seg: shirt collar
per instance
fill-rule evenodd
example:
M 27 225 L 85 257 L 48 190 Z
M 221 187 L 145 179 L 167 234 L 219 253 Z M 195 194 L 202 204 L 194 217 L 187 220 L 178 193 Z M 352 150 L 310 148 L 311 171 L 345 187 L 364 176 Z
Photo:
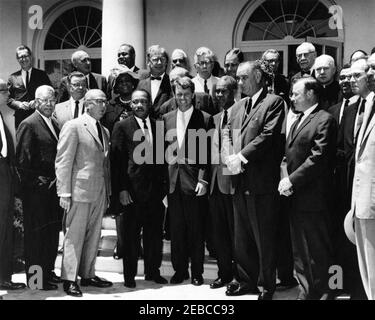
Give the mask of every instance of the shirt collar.
M 318 105 L 318 103 L 315 104 L 306 110 L 304 112 L 304 117 L 306 118 L 307 116 L 311 114 Z
M 198 72 L 197 75 L 198 80 L 204 82 L 206 79 L 208 83 L 210 81 L 211 81 L 213 77 L 212 73 L 211 76 L 209 78 L 205 79 L 202 78 L 199 74 Z
M 252 101 L 253 106 L 254 104 L 258 99 L 263 89 L 262 87 L 258 92 L 257 92 L 251 97 Z
M 72 104 L 75 105 L 75 103 L 76 99 L 75 101 L 71 95 L 70 99 Z M 82 98 L 78 100 L 80 105 L 83 103 L 84 97 L 82 97 Z
M 374 92 L 372 91 L 366 96 L 365 100 L 366 98 L 366 102 L 369 102 L 373 100 L 374 96 Z
M 85 113 L 87 116 L 88 121 L 95 127 L 96 127 L 96 124 L 97 120 L 90 115 L 91 114 Z
M 139 124 L 143 124 L 143 119 L 140 118 L 135 115 L 134 116 L 135 118 Z M 147 116 L 145 120 L 146 120 L 146 123 L 149 123 L 150 121 L 149 116 Z
M 42 113 L 41 114 L 39 110 L 36 110 L 43 119 L 47 122 L 51 123 L 51 118 L 49 118 L 45 117 Z
M 178 107 L 177 112 L 184 115 L 185 117 L 186 119 L 186 117 L 191 115 L 194 109 L 193 105 L 191 105 L 191 107 L 187 110 L 183 112 L 182 112 Z

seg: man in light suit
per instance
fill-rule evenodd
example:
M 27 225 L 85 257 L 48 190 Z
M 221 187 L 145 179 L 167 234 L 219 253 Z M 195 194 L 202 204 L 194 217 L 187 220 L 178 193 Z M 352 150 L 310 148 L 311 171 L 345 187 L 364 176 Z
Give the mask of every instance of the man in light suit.
M 237 89 L 237 83 L 235 79 L 230 76 L 224 76 L 218 80 L 215 93 L 221 112 L 214 116 L 215 131 L 213 140 L 210 191 L 209 201 L 210 207 L 210 219 L 212 226 L 212 236 L 214 248 L 217 257 L 218 271 L 218 278 L 210 284 L 210 288 L 214 289 L 222 287 L 232 281 L 234 273 L 234 267 L 233 263 L 234 257 L 234 230 L 233 207 L 233 198 L 234 190 L 232 183 L 231 176 L 227 170 L 222 158 L 222 143 L 223 139 L 222 135 L 222 131 L 227 129 L 228 120 L 231 115 L 231 108 L 234 103 L 234 95 Z
M 101 125 L 99 121 L 105 113 L 107 100 L 103 91 L 96 89 L 86 92 L 84 105 L 87 112 L 77 118 L 65 123 L 61 131 L 57 149 L 56 163 L 57 193 L 60 198 L 60 205 L 65 211 L 65 223 L 66 231 L 64 240 L 61 277 L 64 282 L 64 291 L 69 295 L 81 297 L 82 293 L 77 283 L 77 275 L 81 276 L 81 286 L 109 287 L 113 283 L 101 279 L 95 275 L 95 265 L 102 225 L 102 217 L 108 206 L 108 201 L 110 194 L 110 181 L 108 151 L 109 147 L 109 131 Z
M 51 118 L 56 101 L 54 88 L 44 85 L 37 88 L 35 95 L 35 103 L 36 111 L 26 119 L 22 121 L 17 130 L 17 139 L 16 156 L 21 182 L 22 191 L 21 193 L 24 217 L 25 257 L 26 277 L 30 278 L 29 270 L 30 266 L 39 265 L 43 272 L 43 284 L 41 290 L 56 290 L 59 279 L 54 273 L 59 237 L 59 216 L 61 208 L 56 193 L 55 161 L 59 131 L 56 121 Z
M 257 285 L 263 286 L 263 292 L 259 294 L 258 300 L 272 300 L 276 285 L 276 239 L 279 199 L 277 192 L 277 185 L 279 178 L 279 169 L 282 156 L 282 139 L 281 130 L 284 117 L 284 102 L 282 98 L 273 94 L 269 94 L 265 84 L 265 76 L 261 61 L 254 61 L 241 63 L 237 70 L 238 83 L 242 93 L 248 95 L 233 106 L 230 122 L 230 127 L 233 141 L 234 153 L 228 157 L 226 162 L 230 171 L 234 174 L 234 214 L 235 256 L 238 274 L 237 281 L 228 285 L 226 295 L 235 296 L 250 293 L 258 293 Z
M 150 72 L 149 77 L 140 81 L 138 85 L 137 89 L 143 89 L 150 93 L 152 101 L 152 107 L 150 111 L 150 116 L 155 119 L 158 119 L 160 116 L 160 111 L 161 105 L 172 97 L 172 91 L 168 74 L 167 75 L 166 70 L 168 63 L 168 56 L 166 50 L 162 47 L 158 45 L 153 45 L 148 49 L 147 54 L 147 64 L 149 68 Z
M 330 230 L 331 224 L 331 202 L 333 198 L 333 171 L 335 162 L 337 127 L 335 120 L 329 113 L 321 109 L 318 103 L 321 86 L 313 77 L 299 79 L 293 86 L 291 101 L 294 105 L 295 110 L 300 113 L 297 121 L 293 123 L 286 141 L 285 150 L 287 169 L 284 178 L 280 181 L 278 189 L 281 195 L 290 196 L 290 219 L 295 268 L 301 289 L 297 299 L 302 300 L 311 300 L 320 299 L 324 294 L 328 294 L 329 268 L 333 262 L 333 256 Z
M 57 121 L 60 130 L 66 122 L 72 119 L 76 118 L 80 115 L 84 113 L 84 97 L 87 90 L 87 84 L 86 79 L 83 73 L 75 71 L 68 75 L 68 85 L 70 97 L 67 101 L 56 104 L 55 110 L 53 114 L 53 118 Z
M 13 226 L 14 204 L 14 194 L 15 184 L 17 177 L 15 170 L 15 160 L 13 140 L 11 134 L 6 125 L 0 111 L 0 198 L 0 290 L 16 290 L 25 288 L 25 284 L 21 283 L 15 283 L 11 281 L 13 270 Z M 0 107 L 5 107 L 9 94 L 5 81 L 0 78 Z
M 374 207 L 375 197 L 374 193 L 375 169 L 375 118 L 373 115 L 375 111 L 374 100 L 374 93 L 372 90 L 371 95 L 367 95 L 365 106 L 363 121 L 358 137 L 355 152 L 355 170 L 353 182 L 352 199 L 351 211 L 355 218 L 355 237 L 360 271 L 365 291 L 369 300 L 375 300 L 375 280 L 374 276 L 375 272 L 374 268 L 375 264 L 375 212 Z M 372 54 L 368 60 L 369 69 L 368 74 L 370 81 L 370 85 L 374 84 L 375 66 L 375 54 Z M 357 74 L 353 72 L 353 77 L 358 76 L 362 77 L 362 74 Z
M 14 116 L 15 118 L 15 127 L 17 130 L 19 123 L 33 113 L 35 109 L 30 103 L 35 97 L 35 90 L 42 85 L 52 85 L 49 78 L 45 71 L 37 69 L 32 67 L 32 51 L 26 46 L 22 45 L 16 48 L 16 57 L 22 69 L 12 74 L 11 74 L 8 80 L 9 97 L 8 102 L 8 107 L 15 110 Z
M 95 73 L 91 73 L 91 60 L 90 56 L 86 52 L 82 50 L 78 50 L 73 53 L 71 57 L 71 61 L 75 71 L 83 73 L 86 79 L 87 85 L 86 85 L 88 89 L 99 89 L 103 91 L 103 92 L 107 92 L 107 82 L 106 78 L 102 75 Z M 70 96 L 69 91 L 69 86 L 68 77 L 66 76 L 61 79 L 61 83 L 59 88 L 57 97 L 58 103 L 60 103 L 68 100 Z

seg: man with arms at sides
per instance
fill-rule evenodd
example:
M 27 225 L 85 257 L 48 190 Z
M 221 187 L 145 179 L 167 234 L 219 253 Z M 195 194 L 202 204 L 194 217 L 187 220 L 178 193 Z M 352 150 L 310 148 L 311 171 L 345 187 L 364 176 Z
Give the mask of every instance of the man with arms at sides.
M 117 60 L 119 65 L 124 67 L 124 71 L 128 69 L 133 72 L 137 73 L 139 69 L 135 64 L 135 59 L 136 55 L 135 50 L 133 46 L 129 44 L 123 44 L 119 47 L 117 55 L 118 59 Z M 116 93 L 112 91 L 114 86 L 114 80 L 116 79 L 116 75 L 110 74 L 108 78 L 107 95 L 109 98 L 113 98 L 113 94 L 115 94 Z
M 320 107 L 327 111 L 331 106 L 336 104 L 339 100 L 340 86 L 338 82 L 335 78 L 336 71 L 335 62 L 332 56 L 323 54 L 316 58 L 314 66 L 315 76 L 317 80 L 322 86 L 322 90 L 320 98 Z
M 224 70 L 225 74 L 232 77 L 236 80 L 236 75 L 237 69 L 240 63 L 244 62 L 244 56 L 242 51 L 238 48 L 232 48 L 225 54 L 224 63 Z M 240 91 L 238 87 L 237 89 L 234 96 L 235 102 L 238 102 L 242 97 L 242 96 Z
M 42 85 L 52 85 L 49 78 L 45 71 L 37 69 L 32 67 L 32 51 L 26 46 L 22 45 L 16 48 L 16 57 L 22 69 L 10 75 L 7 86 L 9 91 L 8 107 L 15 110 L 14 116 L 15 118 L 15 128 L 17 129 L 22 120 L 23 120 L 33 113 L 35 109 L 30 102 L 35 99 L 35 90 Z
M 41 266 L 43 273 L 43 284 L 41 290 L 56 290 L 59 279 L 54 272 L 54 267 L 58 249 L 59 231 L 59 200 L 56 194 L 55 162 L 59 130 L 57 123 L 51 118 L 56 102 L 54 89 L 46 84 L 37 88 L 35 95 L 35 104 L 36 112 L 21 122 L 17 130 L 17 136 L 16 158 L 21 180 L 23 212 L 24 216 L 25 263 L 27 280 L 34 274 L 29 274 L 29 268 L 34 265 Z
M 93 88 L 86 93 L 84 102 L 85 114 L 75 119 L 66 122 L 61 131 L 57 149 L 56 163 L 55 163 L 57 182 L 57 194 L 60 198 L 60 205 L 65 211 L 65 226 L 66 230 L 63 247 L 61 278 L 64 282 L 64 291 L 69 295 L 80 297 L 82 293 L 77 283 L 77 275 L 81 277 L 81 286 L 109 287 L 113 283 L 101 279 L 95 275 L 95 264 L 101 232 L 102 222 L 102 217 L 108 206 L 108 201 L 110 194 L 110 179 L 108 154 L 109 144 L 109 132 L 99 122 L 106 110 L 106 97 L 103 91 Z
M 57 121 L 60 130 L 66 122 L 72 119 L 76 118 L 85 112 L 84 107 L 84 97 L 87 91 L 87 84 L 86 79 L 83 73 L 76 71 L 74 71 L 67 77 L 69 93 L 70 97 L 69 100 L 56 104 L 55 110 L 53 114 L 53 118 Z
M 368 299 L 375 300 L 375 286 L 374 275 L 375 255 L 374 248 L 375 238 L 374 240 L 375 230 L 374 193 L 373 184 L 375 179 L 374 175 L 375 139 L 375 118 L 373 115 L 375 110 L 374 103 L 374 91 L 371 91 L 365 98 L 363 94 L 365 102 L 362 124 L 356 139 L 355 151 L 355 169 L 353 181 L 352 191 L 351 216 L 353 214 L 355 230 L 355 238 L 359 267 L 363 285 Z M 351 79 L 353 92 L 356 92 L 356 88 L 362 80 L 363 76 L 363 69 L 359 70 L 357 64 L 364 59 L 354 62 L 351 69 L 352 77 Z M 374 90 L 375 58 L 374 54 L 369 57 L 367 62 L 368 66 L 366 70 L 368 74 L 368 82 L 370 90 Z
M 189 63 L 187 55 L 182 49 L 176 49 L 172 52 L 171 57 L 171 69 L 174 69 L 175 67 L 179 67 L 183 68 L 187 70 L 190 70 L 189 65 Z
M 0 290 L 14 290 L 26 288 L 24 283 L 15 283 L 11 281 L 13 264 L 13 226 L 15 181 L 17 177 L 14 166 L 15 166 L 15 159 L 13 142 L 11 134 L 5 123 L 0 111 L 0 198 Z M 7 86 L 4 80 L 0 79 L 0 107 L 4 107 L 7 102 L 9 94 Z
M 282 141 L 281 130 L 284 117 L 284 101 L 281 97 L 268 93 L 265 83 L 265 77 L 261 61 L 253 61 L 240 64 L 237 70 L 238 84 L 241 88 L 242 93 L 247 95 L 247 98 L 243 99 L 232 107 L 230 122 L 230 133 L 232 133 L 234 148 L 234 153 L 228 157 L 226 162 L 229 170 L 234 174 L 233 181 L 235 192 L 233 197 L 234 213 L 235 257 L 238 275 L 236 280 L 228 285 L 226 293 L 230 297 L 249 293 L 258 294 L 257 285 L 263 286 L 263 292 L 259 295 L 258 300 L 272 300 L 276 284 L 276 237 L 279 200 L 277 192 L 277 185 L 279 178 L 279 169 L 282 156 Z
M 138 85 L 137 89 L 143 89 L 150 93 L 152 101 L 152 106 L 150 112 L 150 117 L 157 120 L 160 116 L 160 111 L 161 105 L 172 97 L 172 90 L 170 84 L 170 80 L 168 74 L 166 74 L 166 70 L 168 62 L 168 56 L 166 50 L 162 47 L 158 45 L 154 45 L 148 48 L 147 55 L 147 64 L 150 70 L 150 76 L 147 78 L 140 81 Z
M 205 204 L 208 185 L 208 168 L 210 148 L 209 130 L 213 128 L 212 116 L 193 107 L 192 102 L 194 90 L 194 84 L 189 77 L 181 77 L 175 83 L 175 93 L 178 109 L 170 112 L 163 116 L 166 135 L 166 159 L 168 164 L 169 182 L 169 188 L 168 201 L 170 214 L 171 256 L 172 263 L 175 273 L 169 281 L 173 284 L 178 284 L 189 278 L 188 268 L 190 257 L 191 261 L 192 284 L 198 286 L 203 284 L 204 238 Z M 205 135 L 202 140 L 199 136 Z
M 174 96 L 163 104 L 160 109 L 160 119 L 165 114 L 169 112 L 178 108 L 175 96 L 175 87 L 174 83 L 178 78 L 185 77 L 190 77 L 189 72 L 185 69 L 180 67 L 176 67 L 170 72 L 169 76 L 173 94 Z M 192 103 L 195 108 L 206 112 L 212 115 L 216 114 L 218 112 L 218 108 L 214 104 L 211 95 L 204 93 L 200 92 L 198 93 L 194 93 L 193 99 Z
M 328 293 L 329 269 L 333 261 L 332 245 L 330 235 L 330 201 L 332 201 L 333 175 L 336 148 L 337 130 L 336 122 L 330 114 L 320 108 L 318 103 L 321 86 L 316 79 L 311 77 L 299 79 L 293 86 L 291 100 L 299 115 L 298 120 L 293 123 L 286 141 L 285 152 L 287 167 L 287 175 L 279 183 L 279 194 L 290 197 L 290 217 L 295 268 L 300 285 L 300 290 L 297 300 L 308 300 L 320 299 L 323 295 Z
M 90 56 L 84 50 L 79 50 L 72 53 L 71 60 L 74 70 L 83 73 L 85 77 L 86 81 L 86 85 L 87 89 L 99 89 L 103 91 L 103 92 L 107 92 L 107 81 L 105 77 L 99 74 L 91 72 L 91 60 Z M 57 98 L 59 103 L 69 100 L 70 97 L 69 90 L 68 76 L 66 76 L 61 79 L 61 83 L 58 92 L 58 96 Z
M 135 90 L 132 95 L 132 103 L 133 115 L 115 124 L 112 138 L 111 155 L 112 181 L 113 191 L 119 198 L 121 204 L 124 208 L 123 221 L 123 249 L 124 278 L 126 287 L 134 288 L 136 284 L 134 279 L 137 274 L 137 268 L 139 252 L 139 235 L 142 228 L 142 234 L 143 240 L 145 272 L 145 280 L 153 281 L 160 284 L 166 284 L 167 280 L 160 275 L 160 269 L 162 258 L 162 252 L 163 218 L 164 208 L 162 200 L 166 193 L 163 187 L 166 172 L 163 164 L 156 165 L 156 157 L 157 147 L 163 149 L 163 145 L 159 146 L 156 143 L 156 122 L 148 116 L 151 107 L 150 96 L 146 90 Z
M 210 215 L 212 227 L 212 236 L 215 254 L 216 254 L 218 267 L 218 278 L 210 284 L 210 288 L 214 289 L 222 287 L 228 284 L 233 279 L 235 268 L 233 263 L 234 257 L 234 240 L 233 197 L 234 189 L 232 185 L 231 175 L 226 171 L 228 170 L 223 162 L 222 149 L 223 148 L 222 131 L 227 129 L 228 120 L 231 115 L 231 108 L 234 103 L 234 94 L 237 88 L 237 83 L 235 79 L 230 76 L 223 76 L 218 81 L 216 87 L 216 98 L 221 112 L 214 116 L 215 132 L 212 146 L 211 177 L 209 201 L 210 207 Z
M 316 50 L 313 44 L 308 42 L 303 43 L 297 47 L 296 52 L 296 59 L 298 64 L 300 68 L 300 71 L 294 75 L 292 77 L 290 83 L 294 83 L 295 80 L 300 78 L 305 75 L 310 75 L 314 77 L 315 77 L 315 73 L 313 69 L 313 66 L 317 55 Z
M 194 57 L 194 65 L 198 74 L 192 80 L 195 86 L 195 92 L 203 92 L 212 96 L 214 92 L 214 86 L 216 85 L 218 78 L 212 75 L 212 71 L 214 66 L 214 54 L 209 48 L 205 47 L 201 47 L 196 50 Z

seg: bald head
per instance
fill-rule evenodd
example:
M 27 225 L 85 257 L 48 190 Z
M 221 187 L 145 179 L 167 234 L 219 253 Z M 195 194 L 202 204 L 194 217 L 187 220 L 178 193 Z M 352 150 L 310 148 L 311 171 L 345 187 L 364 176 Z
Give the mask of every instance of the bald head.
M 296 58 L 301 70 L 308 71 L 311 69 L 314 64 L 314 63 L 316 56 L 316 50 L 313 44 L 308 42 L 303 43 L 297 47 L 296 52 Z
M 91 72 L 91 61 L 90 57 L 87 52 L 86 52 L 82 50 L 78 50 L 73 53 L 71 57 L 71 61 L 74 67 L 77 71 L 81 72 L 85 75 L 86 75 Z
M 333 58 L 331 56 L 323 54 L 316 58 L 314 64 L 315 76 L 319 83 L 323 85 L 327 85 L 333 82 L 335 73 L 336 71 L 335 62 Z
M 55 107 L 56 101 L 55 95 L 55 91 L 53 87 L 46 85 L 42 85 L 37 88 L 35 92 L 35 108 L 44 116 L 48 118 L 50 118 L 51 117 Z
M 84 98 L 84 105 L 88 114 L 96 120 L 100 120 L 104 115 L 106 110 L 106 106 L 107 102 L 105 93 L 102 90 L 98 89 L 92 89 L 87 91 Z

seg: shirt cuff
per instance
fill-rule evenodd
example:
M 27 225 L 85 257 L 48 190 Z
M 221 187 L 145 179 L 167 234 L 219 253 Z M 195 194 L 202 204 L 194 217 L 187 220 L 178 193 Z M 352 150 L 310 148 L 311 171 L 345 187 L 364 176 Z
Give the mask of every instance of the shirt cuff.
M 71 194 L 70 193 L 66 193 L 64 194 L 60 194 L 57 196 L 62 197 L 71 197 Z
M 199 182 L 200 182 L 206 185 L 208 185 L 208 182 L 202 179 L 199 179 L 198 183 Z
M 241 161 L 245 164 L 249 163 L 248 162 L 248 161 L 241 153 L 240 151 L 238 154 L 238 155 Z

